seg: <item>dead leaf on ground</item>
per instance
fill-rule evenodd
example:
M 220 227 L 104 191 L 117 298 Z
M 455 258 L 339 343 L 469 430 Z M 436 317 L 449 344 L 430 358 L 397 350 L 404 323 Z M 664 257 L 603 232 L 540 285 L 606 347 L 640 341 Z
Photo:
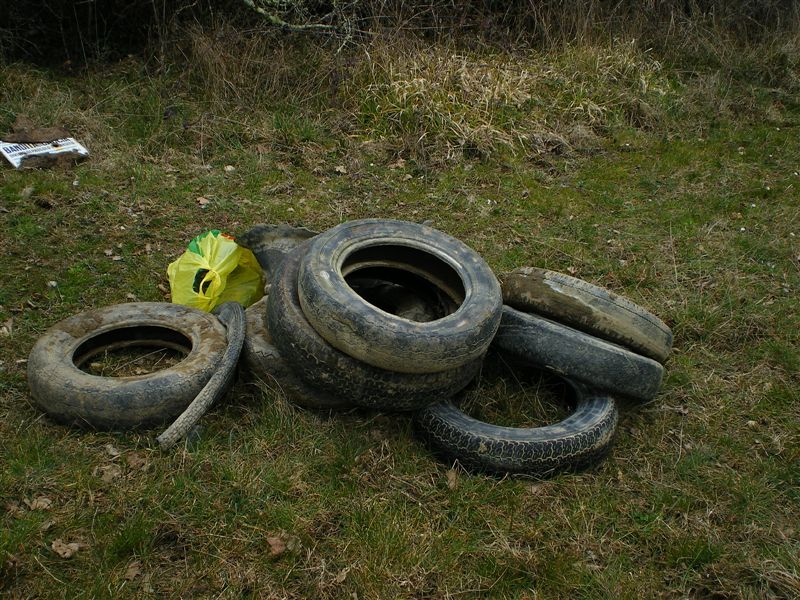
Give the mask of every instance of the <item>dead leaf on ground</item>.
M 109 248 L 108 248 L 103 251 L 105 255 L 110 257 L 111 256 L 114 254 L 113 250 Z
M 334 171 L 339 174 L 343 174 L 341 175 L 347 174 L 347 170 L 345 166 L 343 165 L 338 165 L 334 167 Z
M 99 467 L 95 470 L 95 474 L 100 476 L 100 479 L 105 483 L 109 483 L 122 474 L 122 470 L 118 465 L 114 464 L 110 464 Z
M 62 559 L 68 559 L 72 557 L 80 550 L 86 547 L 86 544 L 75 542 L 65 543 L 62 539 L 58 538 L 53 541 L 51 546 L 52 550 L 58 554 Z
M 201 208 L 205 208 L 210 202 L 210 200 L 205 197 L 201 196 L 196 198 L 196 202 Z
M 267 537 L 267 542 L 270 548 L 270 557 L 277 557 L 281 555 L 286 551 L 287 547 L 285 541 L 280 537 L 270 536 L 272 537 Z
M 125 459 L 129 467 L 133 469 L 140 469 L 147 465 L 147 460 L 141 453 L 135 452 L 126 455 Z
M 453 469 L 448 470 L 446 475 L 448 488 L 452 490 L 456 488 L 458 483 L 458 473 Z
M 398 158 L 395 162 L 388 164 L 388 168 L 393 170 L 397 169 L 401 169 L 405 167 L 406 161 L 402 158 Z
M 24 513 L 18 502 L 14 501 L 7 501 L 4 506 L 5 511 L 13 515 L 20 515 Z
M 352 566 L 343 569 L 338 573 L 334 579 L 335 584 L 340 584 L 344 582 L 348 574 L 352 568 Z
M 124 579 L 131 581 L 137 577 L 141 575 L 141 561 L 134 561 L 129 564 L 126 570 L 124 575 Z
M 116 447 L 111 444 L 106 444 L 105 446 L 105 450 L 108 455 L 113 458 L 115 458 L 121 455 L 121 453 Z
M 528 492 L 534 495 L 538 495 L 542 493 L 546 488 L 546 484 L 538 482 L 534 482 L 527 485 Z
M 24 502 L 30 510 L 49 510 L 52 504 L 52 500 L 44 496 L 40 496 L 32 500 L 25 499 Z
M 10 317 L 0 325 L 0 335 L 5 336 L 10 336 L 13 332 L 13 317 Z

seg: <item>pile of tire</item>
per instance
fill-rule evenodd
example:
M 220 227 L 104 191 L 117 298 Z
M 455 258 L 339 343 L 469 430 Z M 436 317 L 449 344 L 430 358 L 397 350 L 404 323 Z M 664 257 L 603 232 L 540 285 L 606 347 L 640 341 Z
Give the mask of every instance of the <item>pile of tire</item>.
M 91 310 L 58 322 L 39 338 L 28 359 L 28 380 L 34 404 L 60 423 L 98 429 L 127 429 L 172 423 L 156 440 L 167 449 L 187 435 L 209 406 L 221 398 L 231 386 L 240 362 L 259 379 L 276 383 L 289 399 L 305 408 L 329 410 L 360 408 L 412 412 L 416 430 L 438 453 L 465 466 L 483 471 L 541 476 L 592 465 L 608 453 L 618 424 L 617 398 L 648 402 L 657 394 L 672 345 L 672 332 L 662 321 L 644 309 L 603 288 L 560 273 L 529 267 L 496 277 L 481 256 L 459 240 L 424 224 L 373 219 L 346 222 L 320 234 L 286 226 L 256 226 L 238 241 L 254 250 L 270 282 L 266 297 L 246 310 L 236 303 L 223 303 L 212 315 L 178 305 L 161 303 L 130 303 Z M 478 421 L 459 409 L 457 395 L 477 377 L 488 352 L 496 353 L 522 373 L 537 370 L 562 378 L 574 411 L 561 422 L 540 427 L 504 427 Z M 178 364 L 150 374 L 115 378 L 92 375 L 80 367 L 99 353 L 132 346 L 172 348 L 185 356 Z
M 347 222 L 296 244 L 277 261 L 270 256 L 271 281 L 267 297 L 246 311 L 247 332 L 242 353 L 244 365 L 259 378 L 276 383 L 291 401 L 306 408 L 332 410 L 359 407 L 391 411 L 412 411 L 416 429 L 438 454 L 474 470 L 542 476 L 593 465 L 608 453 L 615 435 L 618 417 L 616 398 L 648 401 L 658 392 L 673 339 L 669 328 L 653 314 L 608 290 L 560 273 L 529 267 L 496 277 L 480 255 L 455 238 L 423 224 L 373 219 Z M 487 351 L 499 353 L 522 370 L 538 369 L 564 379 L 575 411 L 559 423 L 533 428 L 502 427 L 478 421 L 461 411 L 454 399 L 479 373 Z

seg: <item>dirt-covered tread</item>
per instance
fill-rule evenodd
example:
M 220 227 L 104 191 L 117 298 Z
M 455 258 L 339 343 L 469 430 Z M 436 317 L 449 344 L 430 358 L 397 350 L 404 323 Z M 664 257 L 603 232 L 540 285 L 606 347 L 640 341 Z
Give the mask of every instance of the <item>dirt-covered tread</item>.
M 625 348 L 535 314 L 525 313 L 504 305 L 502 321 L 493 345 L 496 350 L 524 363 L 580 382 L 608 393 L 643 401 L 651 400 L 658 392 L 665 370 L 659 362 L 633 352 Z
M 42 335 L 31 350 L 27 366 L 28 381 L 34 404 L 59 423 L 99 429 L 124 429 L 162 425 L 175 419 L 201 391 L 215 372 L 227 347 L 226 329 L 215 316 L 192 308 L 175 304 L 142 302 L 113 305 L 80 313 L 55 324 Z M 104 351 L 136 346 L 171 348 L 187 354 L 177 365 L 148 374 L 122 377 L 101 377 L 82 371 L 80 366 Z
M 565 274 L 534 267 L 525 267 L 499 276 L 503 293 L 503 303 L 521 311 L 535 313 L 600 338 L 623 346 L 633 351 L 663 363 L 671 353 L 673 338 L 671 330 L 661 319 L 637 304 L 604 288 Z
M 502 301 L 499 282 L 482 257 L 462 242 L 442 232 L 425 225 L 389 219 L 365 219 L 343 223 L 315 237 L 301 265 L 298 283 L 299 300 L 306 318 L 323 339 L 339 350 L 361 361 L 382 369 L 410 373 L 433 373 L 460 367 L 484 355 L 498 327 Z M 452 313 L 428 322 L 413 321 L 387 312 L 365 300 L 348 284 L 347 277 L 375 268 L 411 274 L 449 294 L 457 309 Z
M 246 309 L 247 331 L 243 347 L 241 361 L 244 371 L 255 379 L 280 392 L 291 402 L 305 408 L 320 410 L 340 410 L 354 407 L 352 403 L 347 400 L 329 394 L 322 390 L 314 388 L 299 378 L 274 345 L 266 321 L 267 295 Z
M 306 319 L 300 305 L 297 289 L 297 282 L 300 263 L 308 249 L 308 243 L 304 243 L 288 255 L 275 274 L 267 303 L 267 326 L 275 346 L 299 378 L 311 386 L 362 407 L 398 411 L 414 410 L 431 403 L 452 397 L 472 380 L 480 368 L 481 356 L 459 367 L 434 373 L 398 373 L 379 368 L 360 361 L 333 347 L 320 336 Z
M 534 428 L 518 428 L 498 426 L 482 422 L 467 415 L 449 401 L 432 405 L 416 413 L 414 419 L 417 431 L 440 453 L 451 460 L 457 460 L 466 467 L 494 473 L 509 473 L 545 477 L 567 470 L 574 470 L 590 466 L 600 460 L 610 451 L 617 425 L 618 413 L 615 401 L 608 395 L 589 391 L 584 385 L 569 382 L 576 395 L 575 411 L 560 423 Z

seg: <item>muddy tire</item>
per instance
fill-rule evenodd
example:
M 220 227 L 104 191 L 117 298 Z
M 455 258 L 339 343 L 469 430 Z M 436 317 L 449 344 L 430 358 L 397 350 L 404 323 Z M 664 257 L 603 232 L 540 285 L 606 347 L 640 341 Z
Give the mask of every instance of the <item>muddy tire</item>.
M 170 422 L 183 412 L 211 378 L 225 353 L 227 342 L 225 327 L 213 315 L 180 305 L 144 302 L 114 305 L 78 314 L 55 324 L 42 335 L 31 350 L 27 367 L 28 381 L 34 404 L 57 422 L 94 429 L 125 429 L 160 425 Z M 79 367 L 92 357 L 104 351 L 135 346 L 169 348 L 186 353 L 185 358 L 174 366 L 145 375 L 122 377 L 100 377 L 82 371 Z
M 343 223 L 315 237 L 300 270 L 298 288 L 300 301 L 304 314 L 315 330 L 331 345 L 350 356 L 379 368 L 406 373 L 434 373 L 463 366 L 484 355 L 499 325 L 502 300 L 498 281 L 483 259 L 459 240 L 427 226 L 403 221 L 368 219 Z M 348 280 L 365 272 L 373 277 L 388 272 L 387 280 L 397 277 L 416 277 L 419 287 L 432 286 L 449 298 L 456 310 L 432 321 L 421 322 L 399 317 L 371 304 L 349 285 Z
M 561 422 L 537 428 L 518 428 L 498 426 L 479 421 L 467 415 L 449 401 L 432 405 L 415 414 L 414 421 L 417 432 L 440 454 L 450 460 L 457 460 L 466 467 L 492 473 L 509 473 L 545 477 L 567 470 L 576 470 L 590 466 L 603 458 L 611 448 L 617 425 L 618 413 L 615 401 L 608 395 L 592 392 L 580 384 L 568 382 L 575 393 L 575 411 Z
M 300 265 L 309 247 L 305 243 L 289 254 L 275 274 L 267 304 L 267 324 L 274 346 L 300 379 L 310 386 L 361 407 L 398 411 L 414 410 L 452 396 L 468 384 L 478 372 L 481 361 L 480 357 L 456 368 L 434 373 L 398 373 L 376 367 L 358 360 L 338 350 L 326 342 L 305 318 L 298 296 L 297 285 Z
M 642 307 L 606 289 L 568 275 L 534 267 L 526 267 L 500 275 L 504 303 L 523 312 L 535 313 L 600 338 L 623 346 L 633 351 L 663 363 L 671 353 L 673 338 L 670 328 L 660 319 Z
M 504 305 L 502 322 L 494 341 L 494 347 L 500 354 L 507 354 L 515 360 L 585 384 L 591 387 L 608 393 L 642 401 L 650 400 L 656 395 L 662 380 L 664 369 L 657 361 L 635 353 L 622 347 L 535 314 L 524 313 Z
M 340 410 L 354 407 L 351 402 L 333 396 L 321 390 L 315 389 L 296 376 L 293 369 L 288 365 L 272 342 L 266 320 L 267 296 L 258 301 L 245 311 L 247 331 L 242 352 L 242 366 L 251 377 L 262 382 L 269 387 L 284 394 L 288 400 L 302 407 L 320 410 Z

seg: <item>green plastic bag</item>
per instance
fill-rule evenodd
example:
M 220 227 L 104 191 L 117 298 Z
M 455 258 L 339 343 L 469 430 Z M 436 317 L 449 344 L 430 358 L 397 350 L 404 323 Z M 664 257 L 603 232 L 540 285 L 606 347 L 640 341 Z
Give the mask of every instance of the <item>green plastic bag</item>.
M 171 290 L 172 302 L 196 308 L 209 312 L 222 303 L 228 301 L 236 301 L 247 307 L 263 297 L 264 280 L 262 269 L 251 251 L 237 245 L 233 238 L 217 230 L 213 230 L 198 236 L 191 241 L 186 252 L 168 266 L 167 272 Z

